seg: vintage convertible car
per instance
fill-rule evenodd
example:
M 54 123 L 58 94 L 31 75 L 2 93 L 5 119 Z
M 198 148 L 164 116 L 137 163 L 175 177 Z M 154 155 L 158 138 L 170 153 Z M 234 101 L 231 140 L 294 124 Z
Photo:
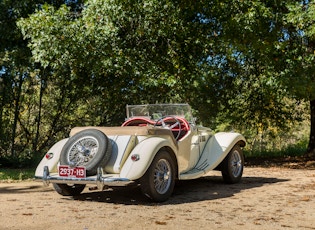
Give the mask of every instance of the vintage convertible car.
M 101 190 L 110 186 L 123 186 L 133 183 L 140 185 L 142 192 L 154 201 L 159 202 L 167 200 L 172 194 L 176 180 L 189 180 L 201 177 L 211 170 L 221 170 L 224 182 L 235 183 L 241 180 L 244 164 L 244 158 L 242 149 L 245 145 L 245 139 L 241 134 L 233 132 L 221 132 L 214 134 L 211 129 L 196 125 L 189 104 L 147 104 L 145 105 L 126 105 L 127 117 L 124 123 L 118 127 L 76 127 L 71 130 L 70 137 L 62 140 L 53 145 L 40 162 L 35 173 L 35 178 L 44 182 L 47 186 L 52 183 L 55 190 L 60 194 L 66 196 L 72 196 L 79 195 L 87 184 L 93 184 L 97 188 Z

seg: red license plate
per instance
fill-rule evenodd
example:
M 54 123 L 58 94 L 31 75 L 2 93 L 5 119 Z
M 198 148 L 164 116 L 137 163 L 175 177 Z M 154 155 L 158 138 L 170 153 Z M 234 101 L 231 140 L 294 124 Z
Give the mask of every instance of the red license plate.
M 64 177 L 84 178 L 86 177 L 86 168 L 82 166 L 80 166 L 72 168 L 69 166 L 65 165 L 61 165 L 58 167 L 59 175 L 59 176 Z

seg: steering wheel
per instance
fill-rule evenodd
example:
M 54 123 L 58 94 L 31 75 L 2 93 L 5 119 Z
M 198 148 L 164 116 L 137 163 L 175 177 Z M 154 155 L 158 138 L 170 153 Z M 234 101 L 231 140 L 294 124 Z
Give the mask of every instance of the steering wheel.
M 179 128 L 177 136 L 175 137 L 176 141 L 179 139 L 180 135 L 182 130 L 180 121 L 175 117 L 173 116 L 165 116 L 159 119 L 155 122 L 154 127 L 158 126 L 162 126 L 163 128 L 171 130 L 178 126 Z M 174 122 L 170 124 L 165 123 L 167 122 L 170 123 L 169 120 L 173 120 Z

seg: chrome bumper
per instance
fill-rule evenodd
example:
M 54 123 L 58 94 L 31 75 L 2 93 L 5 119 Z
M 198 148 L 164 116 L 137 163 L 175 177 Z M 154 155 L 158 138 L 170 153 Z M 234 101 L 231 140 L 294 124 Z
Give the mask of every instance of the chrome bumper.
M 43 182 L 45 186 L 47 186 L 51 183 L 64 184 L 92 184 L 97 185 L 98 189 L 101 190 L 106 186 L 124 186 L 135 182 L 133 181 L 132 181 L 126 178 L 113 177 L 113 175 L 109 175 L 103 174 L 103 172 L 102 168 L 98 168 L 97 170 L 97 174 L 94 176 L 92 176 L 84 178 L 73 178 L 61 177 L 57 175 L 59 174 L 52 175 L 51 176 L 49 171 L 48 166 L 44 166 L 43 177 L 34 176 L 36 181 L 41 181 Z

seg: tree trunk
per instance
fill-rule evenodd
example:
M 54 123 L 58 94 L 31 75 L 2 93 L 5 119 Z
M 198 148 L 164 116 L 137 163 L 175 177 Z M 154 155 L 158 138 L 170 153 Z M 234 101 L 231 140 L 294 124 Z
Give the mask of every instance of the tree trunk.
M 15 141 L 17 129 L 18 118 L 20 114 L 20 100 L 22 91 L 23 77 L 24 77 L 23 74 L 20 74 L 18 84 L 17 91 L 15 95 L 15 101 L 14 108 L 15 106 L 14 115 L 14 119 L 12 129 L 11 149 L 11 156 L 16 157 L 15 146 Z
M 46 87 L 46 73 L 44 69 L 42 72 L 42 78 L 40 81 L 40 93 L 39 98 L 38 113 L 36 121 L 36 133 L 35 138 L 33 142 L 33 145 L 32 150 L 36 152 L 38 151 L 38 144 L 40 132 L 41 116 L 43 103 L 43 99 L 44 91 Z
M 307 155 L 314 156 L 315 156 L 315 99 L 310 101 L 310 112 L 311 116 L 310 121 L 311 121 L 310 128 L 310 135 L 309 142 L 307 150 Z

